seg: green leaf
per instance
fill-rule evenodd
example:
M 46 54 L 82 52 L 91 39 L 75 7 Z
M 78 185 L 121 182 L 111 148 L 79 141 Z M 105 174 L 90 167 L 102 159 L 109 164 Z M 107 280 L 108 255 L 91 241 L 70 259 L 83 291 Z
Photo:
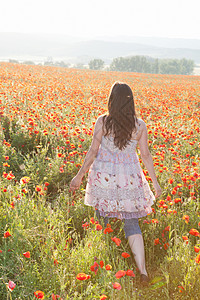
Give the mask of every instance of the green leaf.
M 159 281 L 161 282 L 158 282 L 151 287 L 150 286 L 150 290 L 154 290 L 164 286 L 165 284 L 166 286 L 166 282 Z
M 151 281 L 151 282 L 149 283 L 154 284 L 162 280 L 164 278 L 160 276 L 156 276 L 158 277 L 154 277 Z

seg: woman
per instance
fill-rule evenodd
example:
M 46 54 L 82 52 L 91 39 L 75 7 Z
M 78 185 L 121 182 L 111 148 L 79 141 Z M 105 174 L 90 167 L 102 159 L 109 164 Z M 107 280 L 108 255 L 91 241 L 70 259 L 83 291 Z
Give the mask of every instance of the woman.
M 108 218 L 112 217 L 116 217 L 124 221 L 124 226 L 125 234 L 135 258 L 136 263 L 141 275 L 140 280 L 142 284 L 148 284 L 149 279 L 146 270 L 143 237 L 139 226 L 138 219 L 145 216 L 152 211 L 151 207 L 155 199 L 161 195 L 162 191 L 158 183 L 154 169 L 152 157 L 148 148 L 148 136 L 146 124 L 143 120 L 136 117 L 134 100 L 131 88 L 126 83 L 115 82 L 112 87 L 110 92 L 108 104 L 108 115 L 102 115 L 97 120 L 95 126 L 92 142 L 83 164 L 76 176 L 72 180 L 70 184 L 70 190 L 74 191 L 75 189 L 79 188 L 83 177 L 89 169 L 84 202 L 85 204 L 96 208 L 98 218 L 100 216 L 104 217 L 105 224 L 108 223 Z M 139 146 L 142 160 L 152 180 L 155 191 L 155 196 L 154 196 L 142 171 L 136 151 L 137 143 Z

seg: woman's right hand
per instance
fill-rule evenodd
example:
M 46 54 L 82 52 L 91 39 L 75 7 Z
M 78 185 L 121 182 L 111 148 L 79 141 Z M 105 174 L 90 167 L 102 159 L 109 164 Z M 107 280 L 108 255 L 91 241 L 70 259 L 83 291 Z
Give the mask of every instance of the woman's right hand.
M 162 192 L 162 190 L 159 184 L 158 183 L 158 182 L 154 183 L 153 182 L 153 186 L 155 190 L 155 198 L 159 198 L 157 197 L 161 196 Z

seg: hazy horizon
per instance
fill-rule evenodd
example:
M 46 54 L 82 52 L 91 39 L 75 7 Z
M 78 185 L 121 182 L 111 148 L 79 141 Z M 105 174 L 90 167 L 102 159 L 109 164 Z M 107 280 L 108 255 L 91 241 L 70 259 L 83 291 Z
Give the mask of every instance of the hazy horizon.
M 68 0 L 17 0 L 4 1 L 0 5 L 1 12 L 0 25 L 0 57 L 7 58 L 36 59 L 41 56 L 41 62 L 48 57 L 55 59 L 62 59 L 72 62 L 82 62 L 87 63 L 90 59 L 97 58 L 101 58 L 108 62 L 113 58 L 120 56 L 135 55 L 147 55 L 160 58 L 182 58 L 193 59 L 196 63 L 200 63 L 199 59 L 200 39 L 200 20 L 199 16 L 200 6 L 200 0 L 194 0 L 189 3 L 188 0 L 169 0 L 165 2 L 158 0 L 142 0 L 138 1 L 134 0 L 124 0 L 123 3 L 118 0 L 102 0 L 100 3 L 92 0 L 76 0 L 72 1 Z M 104 41 L 104 43 L 98 43 L 93 41 Z
M 200 20 L 199 18 L 200 4 L 199 0 L 194 0 L 190 3 L 186 0 L 170 0 L 166 3 L 159 0 L 140 0 L 140 2 L 132 0 L 126 0 L 122 2 L 118 0 L 103 0 L 98 3 L 91 0 L 87 0 L 83 1 L 79 0 L 70 1 L 66 0 L 57 0 L 56 2 L 52 0 L 32 0 L 28 1 L 24 0 L 11 0 L 0 3 L 0 8 L 2 12 L 0 20 L 0 32 L 47 34 L 67 35 L 76 38 L 91 39 L 103 37 L 107 37 L 126 36 L 127 38 L 132 36 L 141 37 L 157 37 L 170 38 L 193 39 L 200 39 Z
M 76 40 L 82 40 L 80 39 L 87 40 L 92 40 L 99 39 L 97 40 L 105 39 L 114 40 L 119 39 L 119 41 L 122 37 L 122 39 L 137 38 L 145 38 L 149 39 L 153 38 L 158 39 L 163 39 L 168 40 L 166 39 L 175 40 L 200 40 L 200 37 L 197 38 L 193 37 L 175 37 L 169 36 L 149 35 L 134 35 L 128 34 L 130 35 L 124 34 L 119 34 L 112 35 L 106 34 L 90 36 L 82 36 L 74 35 L 66 33 L 62 33 L 58 32 L 59 33 L 51 32 L 31 32 L 7 31 L 3 31 L 5 32 L 0 31 L 0 34 L 24 34 L 29 35 L 27 34 L 34 35 L 40 36 L 38 35 L 58 36 L 63 37 L 63 36 L 75 39 Z
M 70 37 L 66 35 L 49 34 L 17 33 L 0 33 L 1 46 L 0 47 L 0 61 L 8 61 L 12 59 L 23 62 L 24 61 L 32 61 L 36 63 L 43 63 L 46 61 L 63 61 L 66 63 L 75 64 L 79 63 L 87 65 L 91 59 L 98 58 L 102 59 L 108 66 L 115 57 L 141 55 L 156 58 L 166 58 L 179 59 L 184 58 L 193 60 L 197 65 L 200 64 L 200 40 L 196 39 L 175 39 L 152 37 L 128 37 L 124 36 L 108 37 L 102 37 L 99 39 L 87 39 Z

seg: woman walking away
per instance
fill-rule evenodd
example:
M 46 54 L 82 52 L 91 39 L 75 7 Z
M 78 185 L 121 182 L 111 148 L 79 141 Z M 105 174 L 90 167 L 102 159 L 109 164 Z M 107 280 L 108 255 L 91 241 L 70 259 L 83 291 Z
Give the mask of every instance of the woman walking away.
M 152 211 L 151 207 L 155 199 L 161 195 L 162 191 L 158 183 L 154 169 L 152 157 L 148 148 L 148 136 L 146 124 L 143 120 L 136 117 L 134 100 L 131 88 L 126 83 L 115 82 L 111 89 L 108 101 L 108 114 L 99 116 L 95 125 L 92 142 L 83 164 L 76 176 L 72 180 L 70 184 L 70 190 L 73 191 L 79 188 L 84 175 L 89 169 L 84 203 L 95 208 L 98 217 L 103 216 L 105 224 L 108 223 L 108 218 L 114 217 L 123 220 L 125 235 L 132 251 L 138 268 L 140 272 L 140 282 L 145 285 L 148 284 L 149 279 L 146 271 L 144 245 L 141 230 L 137 219 L 145 216 Z M 150 189 L 149 185 L 143 173 L 136 150 L 137 143 L 139 147 L 142 160 L 152 180 L 155 191 L 155 197 Z

